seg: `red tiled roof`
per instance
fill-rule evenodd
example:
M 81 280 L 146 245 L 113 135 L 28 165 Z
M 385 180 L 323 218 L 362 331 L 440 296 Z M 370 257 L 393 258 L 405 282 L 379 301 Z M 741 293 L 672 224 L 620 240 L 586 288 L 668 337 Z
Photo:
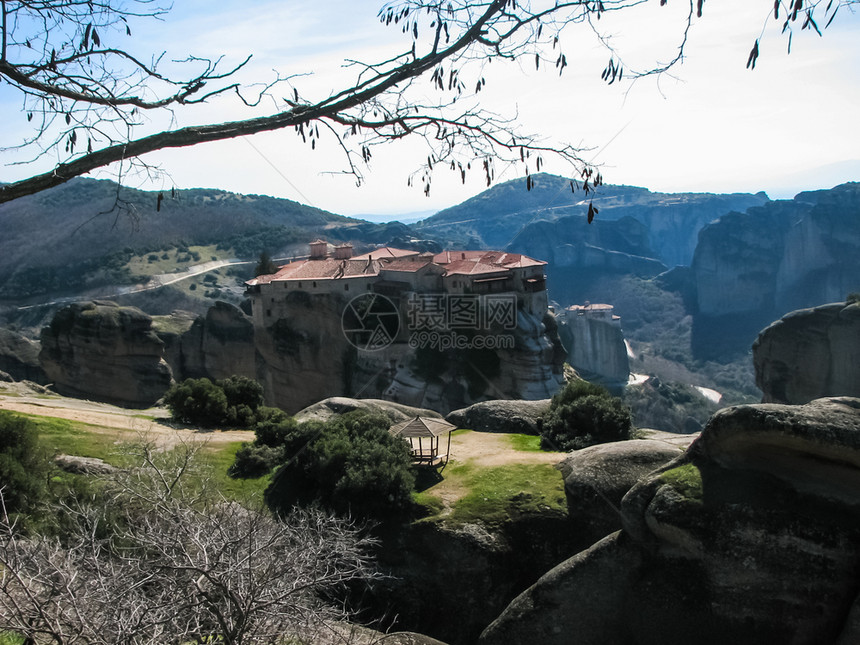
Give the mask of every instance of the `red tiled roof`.
M 488 266 L 498 268 L 523 268 L 533 266 L 544 266 L 546 262 L 534 259 L 524 255 L 508 253 L 501 251 L 445 251 L 435 256 L 434 261 L 438 264 L 445 266 L 451 274 L 453 265 L 459 267 L 456 273 L 472 273 L 484 271 L 462 271 L 463 262 L 470 262 L 484 267 Z
M 293 262 L 281 268 L 276 274 L 260 276 L 246 283 L 250 285 L 259 284 L 288 280 L 303 280 L 336 279 L 378 275 L 379 267 L 377 262 L 355 258 L 346 259 L 324 258 L 322 259 L 310 259 Z
M 500 266 L 484 263 L 480 261 L 474 261 L 468 260 L 460 260 L 446 264 L 446 275 L 479 275 L 495 273 L 507 273 L 508 269 L 504 266 Z
M 346 259 L 325 258 L 297 261 L 281 267 L 276 274 L 257 277 L 245 283 L 251 286 L 275 281 L 310 279 L 336 279 L 352 277 L 378 275 L 380 271 L 405 272 L 412 273 L 420 270 L 431 263 L 445 270 L 445 275 L 498 275 L 515 268 L 542 266 L 547 263 L 521 254 L 508 253 L 501 251 L 445 251 L 435 255 L 390 247 L 382 247 L 365 254 Z
M 416 272 L 432 263 L 432 257 L 419 257 L 412 258 L 399 258 L 391 260 L 380 260 L 380 271 Z
M 417 256 L 418 252 L 411 250 L 406 250 L 389 247 L 382 247 L 362 255 L 356 256 L 356 259 L 366 260 L 371 259 L 376 260 L 386 258 L 399 258 L 411 256 Z

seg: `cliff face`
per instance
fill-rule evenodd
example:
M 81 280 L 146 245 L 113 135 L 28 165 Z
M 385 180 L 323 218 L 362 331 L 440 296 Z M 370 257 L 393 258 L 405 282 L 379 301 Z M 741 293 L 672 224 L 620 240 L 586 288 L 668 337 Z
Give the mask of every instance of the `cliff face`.
M 605 380 L 615 382 L 627 382 L 630 372 L 628 355 L 623 333 L 620 324 L 596 318 L 585 312 L 565 309 L 559 333 L 568 351 L 568 362 L 579 371 L 595 374 Z
M 153 317 L 155 331 L 164 343 L 164 355 L 176 380 L 205 377 L 216 380 L 238 375 L 256 379 L 258 360 L 255 348 L 253 322 L 240 309 L 228 303 L 219 301 L 207 311 L 206 316 L 197 316 L 188 312 L 177 311 L 168 316 Z
M 10 330 L 0 328 L 0 372 L 8 373 L 14 380 L 28 380 L 43 384 L 47 382 L 46 376 L 39 363 L 39 355 L 40 349 L 38 343 L 34 343 L 25 337 Z
M 752 208 L 745 214 L 734 213 L 724 216 L 701 231 L 692 266 L 695 280 L 699 313 L 706 316 L 717 316 L 764 311 L 777 313 L 802 307 L 840 300 L 857 287 L 860 273 L 860 185 L 852 182 L 827 191 L 800 194 L 792 201 L 771 202 L 762 207 Z
M 152 318 L 135 308 L 119 306 L 110 302 L 90 302 L 66 306 L 56 314 L 51 325 L 42 329 L 40 362 L 48 378 L 60 394 L 102 400 L 132 407 L 145 407 L 153 404 L 162 396 L 170 385 L 172 376 L 170 368 L 163 358 L 163 344 L 152 329 Z
M 551 570 L 519 597 L 484 632 L 480 641 L 483 645 L 537 642 L 553 645 L 575 641 L 582 645 L 642 645 L 661 642 L 816 645 L 856 643 L 860 637 L 860 599 L 857 594 L 857 574 L 860 564 L 860 398 L 820 399 L 801 407 L 766 404 L 728 408 L 717 413 L 687 453 L 648 475 L 624 496 L 621 508 L 623 529 Z
M 532 257 L 544 258 L 549 264 L 549 268 L 569 268 L 617 273 L 629 273 L 648 277 L 656 275 L 666 270 L 666 266 L 654 258 L 654 254 L 649 244 L 648 228 L 631 216 L 614 221 L 596 220 L 589 225 L 585 216 L 568 216 L 553 222 L 541 221 L 526 226 L 508 247 Z
M 756 383 L 763 393 L 763 402 L 801 404 L 825 396 L 860 396 L 860 304 L 835 303 L 810 309 L 805 309 L 792 312 L 762 331 L 753 346 L 753 358 L 756 374 Z
M 355 348 L 350 345 L 342 330 L 341 317 L 346 301 L 338 295 L 312 295 L 302 292 L 292 292 L 287 296 L 289 315 L 278 319 L 263 328 L 255 327 L 254 345 L 261 361 L 260 374 L 268 403 L 292 413 L 330 396 L 347 396 L 351 394 L 352 372 L 355 366 Z M 360 396 L 370 396 L 365 391 Z

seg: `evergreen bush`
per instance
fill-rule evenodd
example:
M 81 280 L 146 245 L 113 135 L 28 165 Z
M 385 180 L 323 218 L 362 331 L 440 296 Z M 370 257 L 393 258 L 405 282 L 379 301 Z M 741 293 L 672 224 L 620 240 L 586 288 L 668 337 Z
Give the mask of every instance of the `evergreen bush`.
M 579 379 L 570 382 L 554 397 L 550 408 L 541 421 L 541 447 L 547 450 L 569 451 L 584 448 L 595 444 L 629 439 L 632 431 L 631 411 L 617 397 L 613 397 L 604 387 Z

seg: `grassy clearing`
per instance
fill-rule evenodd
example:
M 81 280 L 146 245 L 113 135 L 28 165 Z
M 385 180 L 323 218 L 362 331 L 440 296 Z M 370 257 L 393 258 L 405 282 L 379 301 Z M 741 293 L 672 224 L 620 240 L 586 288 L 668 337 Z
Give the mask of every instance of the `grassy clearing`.
M 487 468 L 466 465 L 452 467 L 450 477 L 462 477 L 469 491 L 467 495 L 456 502 L 448 519 L 449 522 L 462 523 L 481 521 L 487 524 L 501 524 L 526 514 L 553 512 L 565 513 L 566 506 L 562 475 L 553 466 L 546 464 L 519 464 Z
M 507 436 L 509 441 L 514 450 L 525 452 L 542 452 L 540 444 L 540 436 L 536 435 L 518 434 L 511 434 Z
M 459 524 L 479 522 L 490 525 L 500 525 L 524 515 L 554 513 L 566 514 L 566 505 L 562 475 L 551 464 L 515 464 L 491 467 L 480 466 L 470 462 L 462 463 L 452 462 L 443 471 L 444 481 L 414 496 L 415 501 L 424 507 L 428 520 L 433 521 L 443 518 L 447 524 Z M 447 515 L 443 515 L 445 508 L 443 500 L 445 493 L 454 493 L 457 498 Z
M 57 454 L 65 454 L 102 459 L 109 463 L 117 463 L 118 459 L 116 442 L 123 438 L 131 441 L 134 437 L 133 433 L 114 429 L 110 429 L 79 422 L 56 418 L 34 415 L 21 415 L 30 418 L 36 426 L 43 444 L 51 451 Z
M 0 632 L 0 645 L 20 645 L 24 642 L 23 638 L 16 634 L 8 632 Z
M 133 442 L 145 437 L 145 424 L 141 429 L 142 433 L 139 437 L 135 432 L 103 427 L 69 420 L 33 415 L 23 415 L 31 419 L 37 427 L 42 442 L 49 451 L 56 454 L 65 454 L 102 459 L 108 463 L 119 466 L 123 463 L 123 444 Z M 268 485 L 270 476 L 240 481 L 227 476 L 227 470 L 234 460 L 235 454 L 243 442 L 233 442 L 205 446 L 202 453 L 206 464 L 211 468 L 210 472 L 217 487 L 227 498 L 239 501 L 248 500 L 261 500 L 263 491 Z M 150 419 L 142 415 L 144 421 Z
M 148 276 L 171 273 L 180 270 L 184 270 L 190 266 L 216 260 L 229 259 L 232 255 L 231 251 L 217 249 L 215 244 L 206 246 L 188 246 L 187 250 L 174 248 L 133 256 L 126 265 L 132 275 L 141 276 Z

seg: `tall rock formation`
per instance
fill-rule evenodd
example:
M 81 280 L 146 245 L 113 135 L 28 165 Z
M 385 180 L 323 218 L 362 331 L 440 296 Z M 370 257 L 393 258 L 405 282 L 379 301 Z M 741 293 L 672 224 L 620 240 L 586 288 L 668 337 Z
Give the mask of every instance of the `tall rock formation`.
M 753 345 L 753 357 L 757 385 L 763 394 L 763 402 L 801 404 L 826 396 L 860 396 L 860 303 L 834 303 L 809 309 L 795 311 L 775 322 L 761 332 Z
M 205 316 L 196 316 L 187 312 L 178 311 L 168 316 L 154 317 L 155 329 L 165 345 L 165 358 L 170 365 L 176 380 L 205 377 L 216 380 L 238 375 L 254 379 L 258 378 L 258 356 L 256 351 L 253 324 L 250 318 L 235 306 L 218 300 L 207 312 Z
M 567 361 L 578 371 L 595 375 L 605 381 L 627 383 L 630 371 L 628 354 L 619 318 L 613 315 L 613 306 L 604 304 L 573 305 L 564 310 L 561 316 L 560 335 L 568 353 Z
M 641 479 L 623 498 L 621 509 L 623 528 L 551 570 L 515 600 L 482 634 L 481 645 L 540 643 L 547 645 L 649 645 L 655 643 L 838 645 L 860 642 L 860 598 L 857 585 L 860 551 L 860 398 L 820 399 L 803 406 L 764 404 L 728 408 L 717 413 L 685 454 Z
M 163 358 L 163 344 L 152 329 L 152 318 L 134 307 L 121 307 L 112 302 L 94 301 L 69 305 L 58 311 L 50 325 L 42 329 L 40 362 L 48 378 L 59 393 L 71 396 L 101 400 L 131 407 L 146 407 L 152 405 L 165 393 L 171 382 L 172 376 L 170 368 Z

